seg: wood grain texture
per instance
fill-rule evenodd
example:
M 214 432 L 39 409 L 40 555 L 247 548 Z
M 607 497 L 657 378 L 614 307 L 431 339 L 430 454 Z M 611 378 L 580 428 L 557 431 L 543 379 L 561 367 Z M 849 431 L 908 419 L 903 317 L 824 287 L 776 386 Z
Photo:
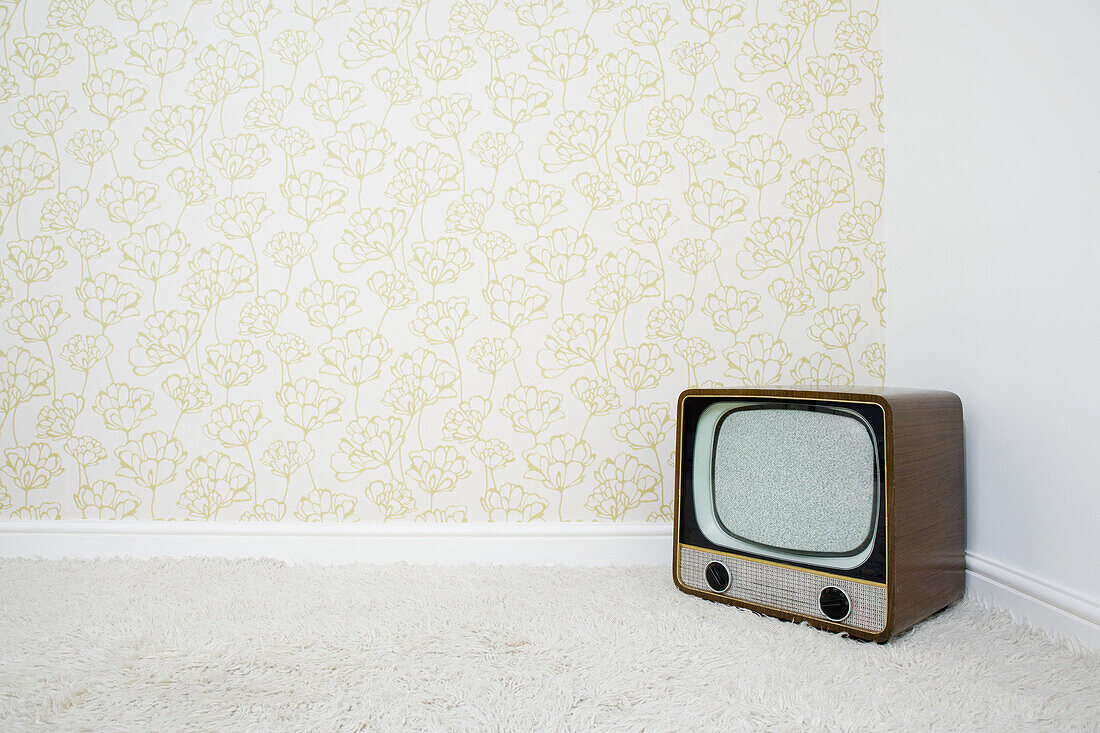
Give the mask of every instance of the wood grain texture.
M 893 498 L 887 503 L 893 530 L 888 545 L 891 609 L 887 637 L 902 632 L 924 618 L 960 599 L 963 593 L 966 516 L 962 408 L 958 396 L 948 392 L 893 390 L 886 395 L 889 404 L 887 429 L 890 438 L 887 456 L 888 476 L 893 488 Z

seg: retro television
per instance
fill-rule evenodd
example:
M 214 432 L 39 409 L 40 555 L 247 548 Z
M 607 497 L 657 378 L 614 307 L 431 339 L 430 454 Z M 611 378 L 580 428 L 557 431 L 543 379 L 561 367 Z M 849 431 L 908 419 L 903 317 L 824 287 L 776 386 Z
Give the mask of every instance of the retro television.
M 962 597 L 964 585 L 965 503 L 962 413 L 959 397 L 949 392 L 906 389 L 774 389 L 690 389 L 681 394 L 678 404 L 673 576 L 677 587 L 688 593 L 866 640 L 883 642 Z

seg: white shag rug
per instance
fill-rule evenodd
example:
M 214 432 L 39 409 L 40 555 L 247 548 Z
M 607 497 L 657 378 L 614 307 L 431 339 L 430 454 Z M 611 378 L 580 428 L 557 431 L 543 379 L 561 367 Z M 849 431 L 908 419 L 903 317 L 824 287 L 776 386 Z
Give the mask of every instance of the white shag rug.
M 965 601 L 886 645 L 869 644 L 690 597 L 675 589 L 665 568 L 430 567 L 405 565 L 316 567 L 273 561 L 192 560 L 75 562 L 0 560 L 0 730 L 465 731 L 543 731 L 1098 730 L 1100 726 L 1100 654 L 1054 641 L 972 601 Z

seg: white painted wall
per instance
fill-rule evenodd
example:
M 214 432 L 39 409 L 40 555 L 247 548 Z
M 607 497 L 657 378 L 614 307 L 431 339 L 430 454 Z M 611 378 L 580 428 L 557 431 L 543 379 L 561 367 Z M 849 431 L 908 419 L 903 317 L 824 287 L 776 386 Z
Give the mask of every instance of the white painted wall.
M 1004 571 L 1004 578 L 1039 580 L 1038 594 L 1081 615 L 1100 610 L 1100 344 L 1100 18 L 1100 3 L 1093 0 L 928 0 L 922 3 L 894 0 L 881 7 L 886 71 L 888 298 L 888 375 L 891 384 L 952 389 L 963 398 L 968 458 L 968 548 L 973 560 Z

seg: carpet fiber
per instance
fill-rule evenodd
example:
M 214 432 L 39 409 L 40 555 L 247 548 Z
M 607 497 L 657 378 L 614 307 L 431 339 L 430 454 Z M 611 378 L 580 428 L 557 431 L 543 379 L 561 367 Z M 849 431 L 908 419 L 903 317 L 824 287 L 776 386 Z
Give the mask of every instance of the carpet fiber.
M 665 568 L 573 568 L 372 566 L 309 567 L 266 561 L 183 560 L 177 561 L 59 562 L 0 560 L 0 730 L 419 730 L 797 731 L 812 730 L 1096 730 L 1100 720 L 1100 655 L 1054 641 L 968 600 L 885 645 L 864 643 L 690 597 L 676 590 Z

